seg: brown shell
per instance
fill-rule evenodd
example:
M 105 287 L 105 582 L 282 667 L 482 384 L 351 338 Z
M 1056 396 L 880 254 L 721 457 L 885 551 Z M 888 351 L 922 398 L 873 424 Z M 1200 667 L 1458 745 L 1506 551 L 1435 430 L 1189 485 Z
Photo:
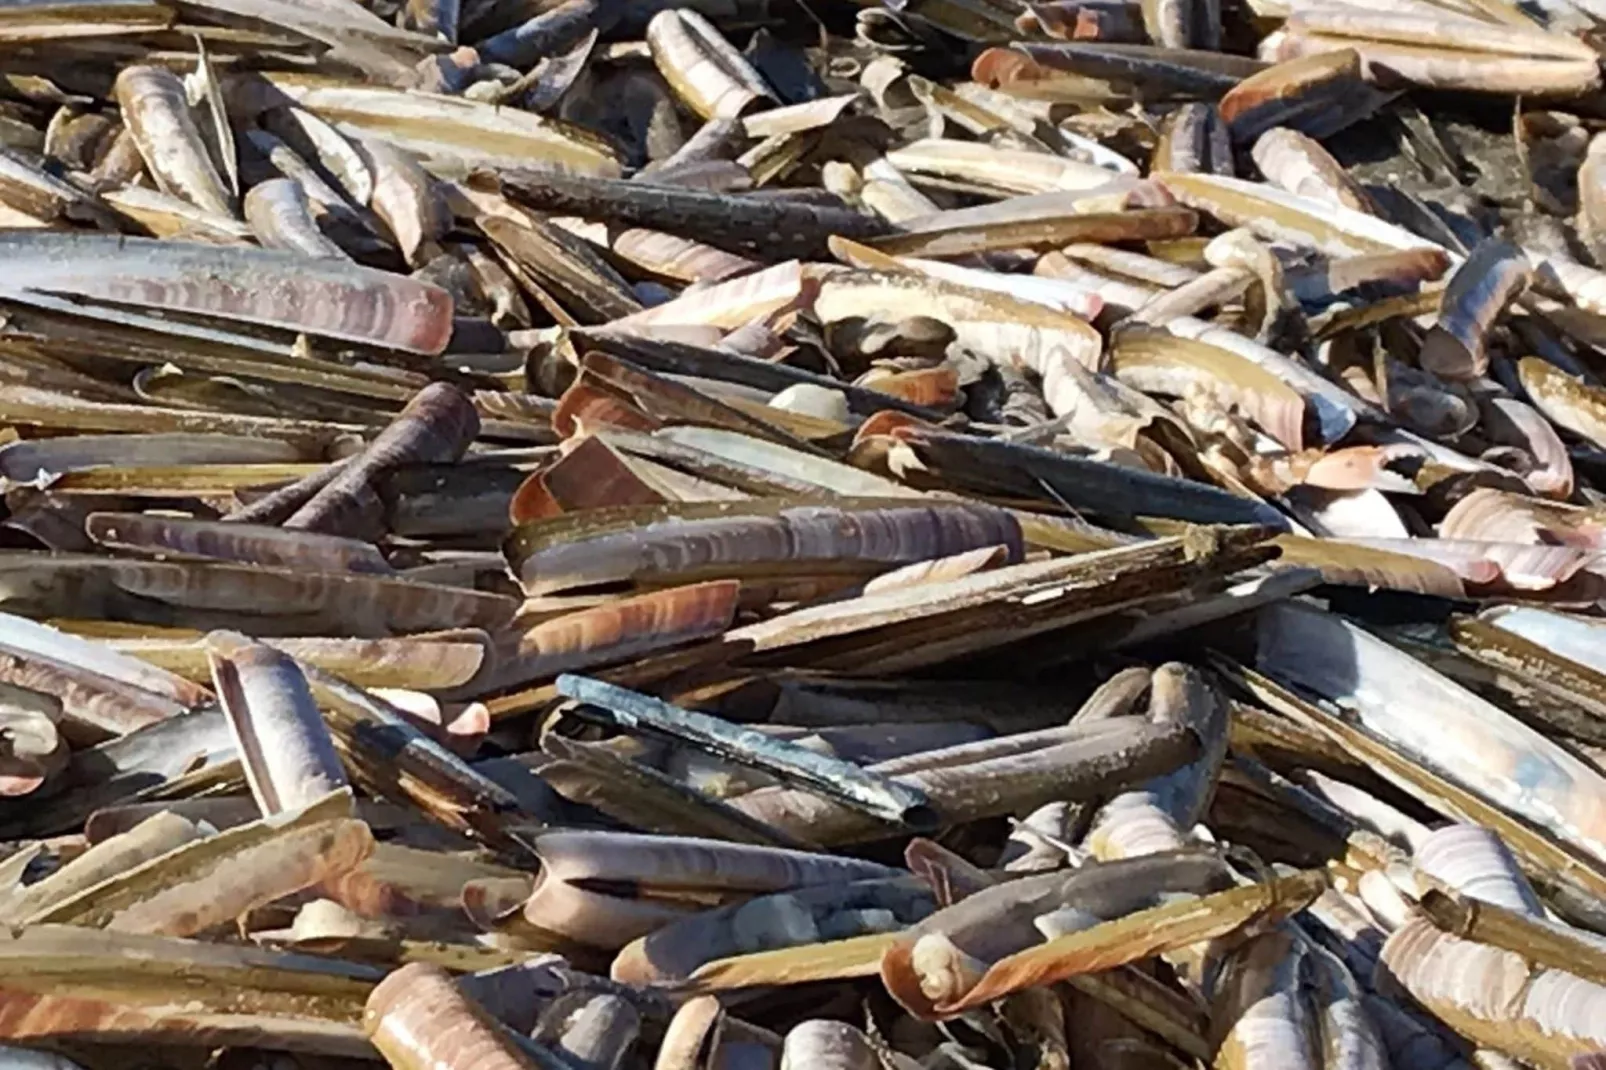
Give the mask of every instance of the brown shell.
M 1009 547 L 1011 560 L 1019 560 L 1023 550 L 1018 522 L 1008 513 L 976 503 L 848 500 L 836 505 L 791 504 L 783 501 L 697 503 L 658 507 L 634 507 L 592 511 L 522 526 L 508 542 L 508 555 L 527 593 L 533 595 L 613 582 L 662 581 L 671 577 L 691 578 L 710 569 L 754 569 L 790 563 L 829 572 L 865 572 L 997 544 Z
M 567 438 L 609 428 L 650 432 L 661 426 L 661 422 L 640 409 L 621 391 L 611 386 L 589 369 L 584 369 L 564 392 L 552 417 L 552 426 L 557 433 Z
M 742 587 L 737 580 L 720 580 L 646 593 L 542 621 L 512 639 L 512 649 L 502 649 L 492 676 L 495 681 L 525 681 L 627 660 L 675 645 L 718 634 L 731 626 Z
M 393 571 L 376 546 L 364 541 L 258 525 L 178 518 L 137 513 L 93 512 L 84 523 L 90 537 L 106 546 L 156 553 L 170 551 L 203 558 L 330 571 L 350 571 L 387 574 Z
M 1361 56 L 1354 49 L 1337 49 L 1278 64 L 1242 80 L 1224 94 L 1218 104 L 1219 113 L 1231 130 L 1235 141 L 1246 142 L 1254 140 L 1264 130 L 1280 125 L 1300 129 L 1300 121 L 1339 95 L 1363 91 Z
M 441 967 L 423 963 L 411 963 L 392 972 L 371 992 L 363 1013 L 363 1029 L 375 1046 L 396 1070 L 425 1070 L 445 1066 L 490 1070 L 535 1070 L 535 1064 L 523 1055 L 485 1010 L 468 998 Z
M 175 312 L 201 314 L 427 354 L 443 350 L 451 333 L 452 302 L 445 290 L 398 275 L 331 260 L 317 260 L 280 251 L 163 241 L 120 236 L 35 231 L 11 232 L 0 238 L 0 253 L 31 286 L 93 300 Z
M 569 439 L 572 444 L 560 458 L 529 476 L 515 492 L 509 507 L 509 519 L 515 526 L 578 509 L 618 506 L 663 504 L 664 496 L 636 475 L 630 463 L 602 439 L 592 435 Z M 621 426 L 612 420 L 604 419 L 605 426 Z M 569 418 L 580 419 L 573 412 Z
M 906 930 L 882 957 L 880 970 L 883 983 L 898 1002 L 917 1017 L 930 1020 L 943 1016 L 937 1002 L 923 992 L 913 959 L 917 942 L 929 935 L 945 937 L 960 953 L 978 960 L 984 968 L 1042 942 L 1035 918 L 1071 905 L 1100 917 L 1116 917 L 1140 907 L 1165 890 L 1204 892 L 1220 886 L 1226 876 L 1220 861 L 1202 852 L 1179 852 L 1105 863 L 1089 863 L 1075 870 L 1027 876 L 977 892 Z

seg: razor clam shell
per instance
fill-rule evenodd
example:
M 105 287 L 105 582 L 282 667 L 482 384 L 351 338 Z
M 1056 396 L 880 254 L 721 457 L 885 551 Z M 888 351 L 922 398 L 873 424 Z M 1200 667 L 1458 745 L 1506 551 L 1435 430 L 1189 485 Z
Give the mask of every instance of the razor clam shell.
M 873 240 L 872 247 L 892 255 L 940 257 L 992 250 L 1060 246 L 1070 242 L 1150 240 L 1184 237 L 1197 226 L 1197 216 L 1186 209 L 1151 207 L 1101 212 L 1080 210 L 1078 195 L 1056 192 L 1016 198 L 974 208 L 956 209 L 902 221 L 897 234 Z
M 197 1045 L 269 1043 L 280 1048 L 349 1055 L 362 1051 L 358 1022 L 364 997 L 380 975 L 373 967 L 327 958 L 67 926 L 33 926 L 0 943 L 0 955 L 8 962 L 6 986 L 1 986 L 6 1038 L 24 1041 L 63 1039 L 171 1043 Z
M 1222 97 L 1218 107 L 1236 142 L 1251 142 L 1272 127 L 1286 127 L 1315 138 L 1324 137 L 1370 112 L 1385 100 L 1387 95 L 1363 83 L 1361 57 L 1356 51 L 1345 49 L 1288 60 L 1242 80 Z
M 790 365 L 772 363 L 719 348 L 698 346 L 665 338 L 652 338 L 610 329 L 571 329 L 570 336 L 581 348 L 599 350 L 662 374 L 694 376 L 728 382 L 775 394 L 801 382 L 843 392 L 852 412 L 867 416 L 887 408 L 929 420 L 941 420 L 940 412 L 879 392 L 860 388 Z M 663 434 L 690 433 L 693 427 L 667 428 Z
M 1115 176 L 1104 168 L 1065 158 L 981 143 L 932 138 L 916 141 L 887 153 L 885 162 L 898 172 L 965 180 L 983 185 L 995 185 L 1004 190 L 1023 195 L 1048 193 L 1057 190 L 1087 191 L 1106 186 Z
M 107 927 L 116 931 L 183 936 L 206 931 L 282 896 L 312 886 L 358 865 L 373 850 L 373 839 L 365 824 L 339 815 L 351 812 L 350 790 L 332 794 L 307 807 L 209 837 L 189 841 L 23 918 L 28 924 L 66 922 Z
M 667 10 L 656 14 L 646 27 L 645 38 L 654 62 L 684 104 L 704 120 L 737 118 L 770 92 L 759 76 L 739 53 L 693 8 L 689 11 Z
M 552 523 L 536 523 L 516 531 L 509 543 L 510 560 L 528 595 L 620 581 L 688 577 L 707 567 L 777 565 L 786 561 L 805 562 L 835 571 L 876 571 L 888 566 L 947 555 L 980 546 L 1007 545 L 1016 560 L 1022 552 L 1018 525 L 1009 514 L 978 505 L 877 503 L 872 498 L 860 506 L 751 506 L 741 503 L 601 510 Z
M 647 593 L 542 621 L 515 636 L 498 650 L 495 665 L 486 678 L 475 681 L 474 690 L 484 691 L 639 657 L 668 647 L 718 635 L 730 626 L 735 616 L 740 585 L 735 581 L 715 581 Z
M 524 1070 L 532 1065 L 522 1054 L 513 1034 L 507 1032 L 480 1006 L 454 983 L 450 974 L 437 966 L 412 962 L 388 975 L 369 995 L 363 1014 L 363 1030 L 378 1050 L 393 1066 L 472 1065 L 489 1070 Z
M 379 139 L 362 139 L 358 147 L 373 177 L 373 190 L 368 204 L 394 237 L 408 263 L 417 266 L 451 227 L 452 221 L 443 193 L 425 169 L 407 152 Z
M 854 211 L 783 200 L 722 195 L 640 181 L 548 175 L 536 172 L 510 171 L 500 175 L 502 187 L 515 202 L 545 213 L 598 218 L 695 238 L 712 246 L 739 253 L 759 253 L 769 259 L 823 254 L 830 235 L 860 238 L 886 233 L 887 227 L 878 218 Z
M 1210 894 L 1196 899 L 1184 898 L 1060 936 L 1000 960 L 961 998 L 937 1006 L 939 1014 L 950 1015 L 1021 989 L 1119 966 L 1160 952 L 1237 933 L 1252 925 L 1251 933 L 1300 911 L 1327 885 L 1324 872 L 1304 872 Z
M 1419 359 L 1424 369 L 1447 379 L 1475 379 L 1486 371 L 1488 363 L 1484 340 L 1494 321 L 1527 285 L 1532 272 L 1521 249 L 1507 242 L 1490 241 L 1479 244 L 1451 277 L 1441 303 L 1437 324 L 1424 341 Z
M 68 666 L 72 666 L 168 700 L 183 707 L 196 707 L 211 698 L 206 689 L 169 672 L 117 653 L 106 646 L 24 618 L 8 614 L 0 614 L 0 648 L 23 657 L 40 657 Z
M 1495 833 L 1478 825 L 1448 825 L 1430 833 L 1415 845 L 1413 860 L 1419 871 L 1470 897 L 1490 902 L 1532 916 L 1542 916 L 1542 906 L 1514 858 Z
M 1576 662 L 1598 672 L 1606 673 L 1606 649 L 1601 645 L 1606 639 L 1606 628 L 1588 618 L 1522 606 L 1493 607 L 1479 616 L 1482 621 L 1524 639 L 1552 653 Z
M 1126 857 L 1185 847 L 1187 835 L 1206 810 L 1210 794 L 1226 756 L 1228 737 L 1226 702 L 1195 669 L 1175 662 L 1160 666 L 1152 675 L 1149 715 L 1154 721 L 1179 723 L 1192 729 L 1201 741 L 1202 755 L 1191 764 L 1109 800 L 1095 819 L 1086 841 L 1099 857 Z
M 1301 392 L 1316 411 L 1323 442 L 1337 442 L 1353 427 L 1359 418 L 1374 415 L 1369 407 L 1354 395 L 1340 388 L 1301 362 L 1288 357 L 1243 335 L 1191 317 L 1180 317 L 1169 322 L 1165 329 L 1171 333 L 1229 350 L 1272 372 Z M 1151 291 L 1079 268 L 1068 259 L 1049 253 L 1039 261 L 1037 272 L 1064 281 L 1075 281 L 1077 288 L 1134 311 L 1149 299 Z
M 1298 393 L 1270 372 L 1228 351 L 1161 332 L 1129 331 L 1121 334 L 1111 355 L 1111 369 L 1116 378 L 1147 393 L 1194 395 L 1202 392 L 1231 407 L 1241 409 L 1265 431 L 1292 452 L 1303 448 L 1302 433 L 1304 402 Z
M 1199 894 L 1218 890 L 1231 880 L 1220 860 L 1204 852 L 1174 852 L 1108 863 L 1090 862 L 1069 872 L 1032 875 L 985 888 L 933 914 L 899 935 L 881 957 L 880 975 L 889 992 L 909 1011 L 923 1018 L 937 1017 L 939 1004 L 965 997 L 963 981 L 942 998 L 931 995 L 922 983 L 920 962 L 915 961 L 921 941 L 936 937 L 985 971 L 989 966 L 1041 941 L 1036 919 L 1068 906 L 1083 914 L 1090 925 L 1148 907 L 1168 891 Z
M 132 66 L 119 73 L 115 92 L 126 122 L 146 166 L 164 192 L 179 195 L 204 210 L 230 219 L 234 214 L 233 198 L 209 156 L 201 132 L 192 118 L 181 80 L 168 70 L 152 66 Z
M 374 545 L 356 540 L 258 525 L 174 518 L 146 514 L 95 512 L 86 517 L 86 530 L 93 540 L 112 548 L 162 554 L 171 551 L 200 558 L 310 569 L 318 571 L 389 574 L 394 571 Z
M 540 778 L 563 798 L 594 808 L 636 828 L 671 835 L 701 836 L 743 843 L 796 848 L 805 846 L 728 807 L 720 801 L 650 767 L 619 756 L 604 744 L 581 743 L 548 733 L 542 740 L 542 750 L 554 760 L 540 766 Z
M 846 924 L 855 912 L 879 908 L 898 925 L 918 922 L 935 908 L 925 884 L 908 876 L 889 879 L 804 887 L 697 914 L 657 930 L 623 948 L 612 962 L 611 975 L 616 980 L 639 984 L 687 979 L 707 962 L 780 947 L 799 946 L 823 939 L 844 939 L 858 934 Z
M 348 784 L 327 729 L 304 676 L 291 658 L 279 651 L 227 632 L 211 634 L 207 641 L 215 688 L 236 742 L 249 786 L 264 816 L 299 809 Z
M 1391 935 L 1384 947 L 1380 966 L 1388 978 L 1460 1033 L 1541 1066 L 1564 1068 L 1571 1057 L 1597 1050 L 1606 1039 L 1600 1036 L 1598 1009 L 1606 989 L 1560 970 L 1536 969 L 1513 952 L 1464 940 L 1436 928 L 1424 917 L 1413 917 Z
M 895 876 L 895 871 L 874 863 L 780 849 L 689 838 L 575 830 L 544 832 L 533 841 L 544 868 L 523 910 L 532 922 L 595 946 L 617 948 L 688 911 L 671 898 L 659 905 L 650 900 L 625 900 L 584 890 L 583 881 L 629 881 L 648 888 L 658 885 L 690 896 L 700 889 L 737 898 L 814 884 Z M 599 898 L 608 900 L 607 906 L 590 902 Z
M 306 458 L 293 445 L 269 439 L 220 435 L 158 434 L 124 435 L 75 435 L 70 437 L 13 441 L 0 447 L 0 477 L 13 483 L 45 486 L 66 473 L 118 466 L 260 464 L 297 462 Z
M 1261 52 L 1266 58 L 1282 61 L 1340 49 L 1353 49 L 1361 53 L 1366 77 L 1375 80 L 1384 69 L 1394 77 L 1425 88 L 1482 92 L 1524 92 L 1538 97 L 1567 95 L 1594 90 L 1601 81 L 1597 63 L 1580 56 L 1511 54 L 1502 50 L 1473 50 L 1312 32 L 1297 23 L 1286 33 L 1274 35 L 1262 42 Z M 1484 32 L 1497 24 L 1456 20 Z M 1522 49 L 1524 41 L 1520 35 L 1513 44 Z
M 317 164 L 332 177 L 346 198 L 355 206 L 367 206 L 372 198 L 374 179 L 366 161 L 350 141 L 317 115 L 299 107 L 286 106 L 269 109 L 257 118 L 273 136 L 280 139 L 305 162 Z
M 726 638 L 751 642 L 770 659 L 775 651 L 800 650 L 816 667 L 857 668 L 873 665 L 883 672 L 906 671 L 1099 617 L 1176 589 L 1197 577 L 1266 559 L 1256 534 L 1232 539 L 1235 548 L 1194 558 L 1183 540 L 1173 538 L 1004 567 L 950 581 L 897 589 L 799 609 L 731 631 Z M 918 630 L 927 633 L 920 642 L 912 641 Z
M 1368 197 L 1348 176 L 1342 167 L 1315 140 L 1281 126 L 1263 133 L 1254 143 L 1252 155 L 1261 172 L 1273 183 L 1292 194 L 1330 202 L 1360 212 L 1374 212 Z
M 328 713 L 327 720 L 342 758 L 359 783 L 383 786 L 388 794 L 393 792 L 405 795 L 433 819 L 454 829 L 470 830 L 492 842 L 508 842 L 508 835 L 499 822 L 502 814 L 515 819 L 525 815 L 520 797 L 434 740 L 391 703 L 311 664 L 302 664 L 302 669 Z
M 953 765 L 907 770 L 908 758 L 868 766 L 870 772 L 891 777 L 926 794 L 940 818 L 957 821 L 1034 808 L 1054 799 L 1090 798 L 1168 771 L 1192 759 L 1198 744 L 1190 731 L 1173 726 L 1117 725 L 1070 731 L 1066 737 L 1024 752 L 966 760 L 964 746 L 916 756 L 930 762 L 951 751 Z M 761 788 L 732 800 L 733 807 L 794 835 L 814 841 L 839 844 L 872 840 L 886 833 L 884 826 L 845 807 L 794 788 Z
M 249 115 L 292 102 L 350 137 L 382 139 L 446 172 L 463 173 L 477 166 L 538 168 L 557 174 L 619 176 L 621 163 L 606 141 L 585 129 L 514 108 L 501 108 L 467 99 L 375 85 L 361 85 L 312 74 L 277 72 L 243 75 L 228 84 L 235 114 Z
M 1537 357 L 1525 357 L 1518 362 L 1518 370 L 1521 381 L 1534 407 L 1555 424 L 1584 438 L 1600 448 L 1606 440 L 1606 391 L 1575 379 L 1548 362 Z
M 128 831 L 99 843 L 48 877 L 13 892 L 3 903 L 4 915 L 11 920 L 30 918 L 103 882 L 205 835 L 195 823 L 171 813 L 161 811 Z
M 1230 225 L 1246 227 L 1267 240 L 1293 242 L 1332 256 L 1351 256 L 1398 249 L 1437 248 L 1433 243 L 1373 216 L 1285 192 L 1273 187 L 1226 176 L 1170 173 L 1155 177 L 1180 203 L 1217 218 Z
M 459 459 L 482 430 L 479 417 L 469 398 L 450 384 L 434 383 L 419 391 L 363 452 L 335 473 L 284 520 L 285 527 L 313 531 L 365 526 L 371 521 L 372 503 L 377 503 L 370 485 L 381 474 L 406 464 L 447 462 Z
M 1283 528 L 1287 521 L 1271 507 L 1209 487 L 1140 470 L 1075 457 L 1062 452 L 998 440 L 941 432 L 918 432 L 905 438 L 925 464 L 954 484 L 982 493 L 1005 493 L 1027 498 L 1040 497 L 1046 485 L 1052 498 L 1103 515 L 1119 517 L 1145 514 L 1149 509 L 1196 523 L 1262 523 Z
M 1307 689 L 1355 713 L 1364 729 L 1495 805 L 1508 808 L 1593 857 L 1606 861 L 1606 828 L 1600 824 L 1606 784 L 1599 773 L 1505 713 L 1343 619 L 1292 603 L 1260 610 L 1258 666 L 1272 675 Z M 1403 707 L 1388 699 L 1391 687 L 1406 687 L 1412 696 Z M 1513 776 L 1518 767 L 1543 769 L 1543 775 Z
M 233 759 L 233 745 L 220 709 L 210 707 L 161 720 L 72 755 L 65 776 L 75 789 L 54 801 L 50 808 L 0 805 L 0 828 L 8 835 L 37 835 L 60 832 L 80 823 L 98 808 L 131 799 L 143 793 L 162 790 L 164 786 L 192 772 L 227 776 L 232 768 L 238 776 L 238 768 Z
M 1458 651 L 1491 670 L 1492 684 L 1512 697 L 1525 713 L 1565 736 L 1594 743 L 1606 739 L 1601 723 L 1606 714 L 1606 704 L 1600 697 L 1606 693 L 1606 676 L 1525 638 L 1478 619 L 1457 619 L 1451 623 L 1451 639 Z
M 762 735 L 710 716 L 690 711 L 599 681 L 566 674 L 557 681 L 558 693 L 607 712 L 605 716 L 619 726 L 641 728 L 693 744 L 723 759 L 758 769 L 774 777 L 824 794 L 851 808 L 872 817 L 923 831 L 934 819 L 927 800 L 920 791 L 886 779 L 833 756 L 826 756 L 782 738 Z
M 387 639 L 368 639 L 304 637 L 268 638 L 262 641 L 301 661 L 334 673 L 358 687 L 378 686 L 419 690 L 445 690 L 469 682 L 492 657 L 490 638 L 483 632 L 466 629 Z M 113 648 L 193 680 L 206 680 L 210 674 L 203 640 L 169 640 L 159 639 L 112 641 Z
M 62 554 L 47 562 L 32 559 L 42 555 L 0 555 L 0 572 L 10 601 L 46 605 L 74 604 L 74 599 L 119 603 L 119 595 L 140 595 L 154 605 L 203 619 L 210 613 L 225 614 L 235 627 L 273 629 L 275 620 L 292 621 L 356 638 L 381 638 L 394 634 L 463 627 L 496 628 L 511 619 L 517 603 L 502 595 L 357 573 L 312 573 L 267 566 L 246 566 L 220 562 L 188 563 L 138 562 Z M 270 615 L 256 615 L 257 608 L 278 611 Z
M 301 253 L 310 257 L 342 260 L 350 258 L 340 246 L 323 235 L 315 220 L 308 194 L 300 182 L 291 177 L 257 183 L 246 193 L 242 207 L 244 216 L 258 240 L 264 247 L 277 248 Z
M 435 287 L 353 265 L 307 259 L 281 252 L 84 234 L 12 234 L 0 236 L 0 254 L 16 271 L 0 289 L 23 300 L 31 294 L 62 296 L 209 315 L 430 354 L 443 350 L 450 328 L 450 299 Z

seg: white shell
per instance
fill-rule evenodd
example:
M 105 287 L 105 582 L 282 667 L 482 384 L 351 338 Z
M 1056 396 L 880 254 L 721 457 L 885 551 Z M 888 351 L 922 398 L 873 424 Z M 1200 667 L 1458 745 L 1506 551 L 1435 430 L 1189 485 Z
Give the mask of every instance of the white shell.
M 1436 830 L 1418 845 L 1414 862 L 1420 871 L 1469 896 L 1535 917 L 1543 915 L 1542 907 L 1511 852 L 1494 832 L 1479 825 L 1457 824 Z

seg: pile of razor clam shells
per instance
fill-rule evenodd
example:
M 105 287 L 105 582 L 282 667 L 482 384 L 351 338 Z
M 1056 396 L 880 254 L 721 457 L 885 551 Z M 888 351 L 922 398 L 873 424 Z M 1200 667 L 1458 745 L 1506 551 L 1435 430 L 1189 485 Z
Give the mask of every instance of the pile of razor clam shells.
M 0 1070 L 1262 1070 L 1603 1070 L 1606 1053 L 1606 0 L 218 0 L 3 0 L 0 31 Z

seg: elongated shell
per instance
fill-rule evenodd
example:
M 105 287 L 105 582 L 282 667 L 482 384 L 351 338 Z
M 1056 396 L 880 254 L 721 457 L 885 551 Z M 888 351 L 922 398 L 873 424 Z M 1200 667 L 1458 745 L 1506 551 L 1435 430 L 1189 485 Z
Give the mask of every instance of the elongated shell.
M 1168 173 L 1156 176 L 1180 203 L 1212 215 L 1233 226 L 1246 226 L 1262 238 L 1292 242 L 1338 257 L 1393 250 L 1437 246 L 1396 225 L 1346 208 L 1287 193 L 1275 187 L 1224 176 Z
M 1528 915 L 1542 916 L 1543 911 L 1537 897 L 1510 851 L 1493 831 L 1476 825 L 1450 825 L 1430 833 L 1416 848 L 1414 860 L 1418 869 L 1466 895 L 1491 902 Z
M 350 526 L 365 527 L 372 522 L 372 505 L 378 504 L 370 483 L 383 473 L 402 464 L 453 462 L 462 455 L 482 429 L 477 411 L 464 392 L 447 383 L 433 383 L 420 390 L 359 456 L 345 466 L 284 521 L 284 527 L 316 531 L 339 530 Z
M 1586 439 L 1598 448 L 1606 449 L 1606 391 L 1577 380 L 1549 362 L 1538 357 L 1524 357 L 1518 363 L 1519 377 L 1534 406 L 1557 425 Z
M 1182 724 L 1193 730 L 1202 741 L 1204 753 L 1191 764 L 1114 798 L 1101 811 L 1087 840 L 1095 853 L 1104 858 L 1130 857 L 1159 851 L 1180 849 L 1207 806 L 1227 750 L 1227 710 L 1225 704 L 1196 669 L 1178 663 L 1167 663 L 1153 673 L 1150 718 Z
M 664 927 L 623 948 L 610 967 L 613 979 L 635 984 L 683 980 L 710 960 L 852 937 L 917 922 L 933 909 L 933 900 L 924 883 L 910 876 L 890 879 L 814 885 L 698 914 Z
M 780 1070 L 878 1070 L 882 1065 L 876 1050 L 864 1033 L 845 1022 L 819 1019 L 811 1019 L 798 1024 L 787 1033 L 781 1057 Z
M 1480 244 L 1452 276 L 1443 298 L 1437 324 L 1424 341 L 1419 360 L 1423 368 L 1443 377 L 1457 380 L 1476 379 L 1487 370 L 1486 336 L 1507 305 L 1525 289 L 1533 275 L 1524 253 L 1509 242 L 1490 240 Z
M 197 824 L 165 810 L 153 815 L 129 830 L 98 843 L 45 878 L 16 891 L 0 905 L 6 919 L 19 921 L 33 917 L 107 880 L 161 856 L 172 850 L 204 837 Z
M 1315 1048 L 1317 1028 L 1301 991 L 1300 974 L 1306 952 L 1290 929 L 1286 927 L 1257 936 L 1236 950 L 1222 968 L 1213 1016 L 1225 1032 L 1216 1056 L 1216 1066 L 1229 1070 L 1317 1070 L 1320 1065 Z
M 1303 449 L 1302 428 L 1305 406 L 1300 394 L 1270 371 L 1224 349 L 1159 331 L 1123 332 L 1112 355 L 1112 369 L 1119 380 L 1146 392 L 1183 396 L 1199 391 L 1246 412 L 1270 435 L 1291 451 Z
M 407 152 L 379 139 L 367 139 L 362 142 L 362 149 L 374 179 L 371 206 L 395 237 L 407 261 L 416 268 L 451 226 L 452 218 L 443 195 L 428 172 Z
M 1362 726 L 1415 760 L 1426 762 L 1456 783 L 1537 823 L 1599 859 L 1606 861 L 1606 782 L 1597 772 L 1510 716 L 1340 617 L 1289 603 L 1260 611 L 1258 666 L 1272 676 L 1306 688 L 1355 712 Z
M 168 69 L 154 66 L 133 66 L 122 69 L 116 81 L 116 97 L 140 155 L 164 192 L 178 195 L 204 210 L 232 219 L 234 213 L 231 195 L 208 154 L 201 132 L 192 119 L 182 81 Z
M 347 784 L 345 774 L 322 716 L 301 671 L 290 657 L 271 647 L 253 643 L 234 633 L 214 633 L 208 640 L 214 682 L 245 768 L 247 780 L 264 816 L 301 808 Z
M 1549 1070 L 1569 1070 L 1570 1058 L 1606 1048 L 1606 988 L 1560 970 L 1534 968 L 1516 953 L 1459 938 L 1437 928 L 1425 918 L 1416 915 L 1394 932 L 1383 948 L 1381 966 L 1391 978 L 1440 1019 L 1466 1037 Z
M 132 513 L 96 513 L 86 518 L 85 529 L 101 545 L 159 553 L 167 551 L 229 561 L 306 568 L 323 571 L 348 571 L 387 574 L 394 572 L 375 546 L 361 541 L 260 525 L 221 522 Z
M 895 871 L 869 862 L 702 839 L 588 831 L 547 832 L 536 839 L 536 849 L 544 863 L 543 871 L 523 910 L 530 922 L 596 947 L 617 948 L 689 912 L 694 905 L 811 884 L 893 876 Z M 622 882 L 617 886 L 657 892 L 653 898 L 605 895 L 586 886 L 605 882 Z
M 245 218 L 260 243 L 264 246 L 298 252 L 314 258 L 349 259 L 342 248 L 323 235 L 314 218 L 308 194 L 299 181 L 291 178 L 279 178 L 257 183 L 246 194 L 243 204 Z
M 210 697 L 205 688 L 167 671 L 119 653 L 107 644 L 88 639 L 16 615 L 0 613 L 0 649 L 22 656 L 37 656 L 82 669 L 137 688 L 184 706 L 197 706 Z
M 680 99 L 702 119 L 735 119 L 769 94 L 761 78 L 746 60 L 694 9 L 661 11 L 646 27 L 646 40 L 655 63 Z
M 439 353 L 445 346 L 451 331 L 451 298 L 439 288 L 397 275 L 330 260 L 315 260 L 280 251 L 127 237 L 45 232 L 0 233 L 0 257 L 10 266 L 0 288 L 26 297 L 36 293 L 75 296 L 95 301 L 217 317 L 423 353 Z
M 921 1017 L 935 1017 L 937 1005 L 959 1001 L 992 963 L 1041 941 L 1036 919 L 1062 908 L 1073 907 L 1092 923 L 1144 908 L 1164 891 L 1204 892 L 1222 887 L 1227 876 L 1219 860 L 1201 852 L 1173 852 L 1114 862 L 1091 863 L 1067 872 L 1031 875 L 985 889 L 937 912 L 903 933 L 881 958 L 880 973 L 887 990 L 905 1007 Z
M 1292 194 L 1330 202 L 1360 212 L 1371 212 L 1374 206 L 1339 164 L 1315 140 L 1293 130 L 1279 127 L 1266 132 L 1256 141 L 1252 150 L 1253 159 L 1268 179 Z
M 1503 606 L 1494 608 L 1481 615 L 1482 620 L 1534 643 L 1558 655 L 1579 663 L 1606 674 L 1606 625 L 1593 619 L 1524 606 Z
M 637 657 L 663 648 L 714 635 L 729 627 L 736 613 L 741 584 L 731 579 L 656 591 L 564 615 L 537 624 L 518 637 L 516 651 L 505 651 L 496 663 L 494 679 L 501 682 L 521 682 Z
M 1222 97 L 1218 107 L 1236 142 L 1252 142 L 1272 127 L 1285 127 L 1315 137 L 1323 136 L 1337 113 L 1352 108 L 1361 114 L 1381 100 L 1383 95 L 1364 85 L 1360 55 L 1352 50 L 1342 49 L 1275 65 L 1242 80 Z M 1373 99 L 1356 101 L 1356 96 Z
M 1022 990 L 1101 971 L 1210 940 L 1249 935 L 1262 926 L 1272 926 L 1302 910 L 1327 885 L 1324 872 L 1301 872 L 1196 898 L 1186 896 L 1112 920 L 1090 925 L 1080 913 L 1068 930 L 1053 936 L 1045 943 L 1011 954 L 991 966 L 960 998 L 940 1004 L 937 1011 L 948 1016 Z
M 438 1067 L 472 1067 L 476 1070 L 535 1070 L 535 1064 L 526 1058 L 490 1015 L 463 992 L 444 969 L 426 963 L 411 963 L 389 974 L 371 993 L 363 1011 L 363 1029 L 375 1046 L 396 1070 L 433 1070 Z
M 858 506 L 824 506 L 763 503 L 714 503 L 679 506 L 671 510 L 628 508 L 595 511 L 524 526 L 509 540 L 509 558 L 528 595 L 625 580 L 642 581 L 677 576 L 692 578 L 704 570 L 806 563 L 813 567 L 867 570 L 945 556 L 984 546 L 1005 545 L 1014 561 L 1022 554 L 1018 523 L 1007 513 L 984 506 L 965 504 L 873 503 Z
M 239 79 L 231 88 L 246 112 L 282 105 L 286 96 L 348 137 L 383 139 L 401 150 L 460 173 L 473 166 L 525 167 L 565 173 L 617 176 L 622 168 L 607 141 L 585 129 L 516 108 L 504 108 L 467 99 L 296 72 L 276 72 Z M 358 203 L 367 203 L 365 194 L 350 189 Z

